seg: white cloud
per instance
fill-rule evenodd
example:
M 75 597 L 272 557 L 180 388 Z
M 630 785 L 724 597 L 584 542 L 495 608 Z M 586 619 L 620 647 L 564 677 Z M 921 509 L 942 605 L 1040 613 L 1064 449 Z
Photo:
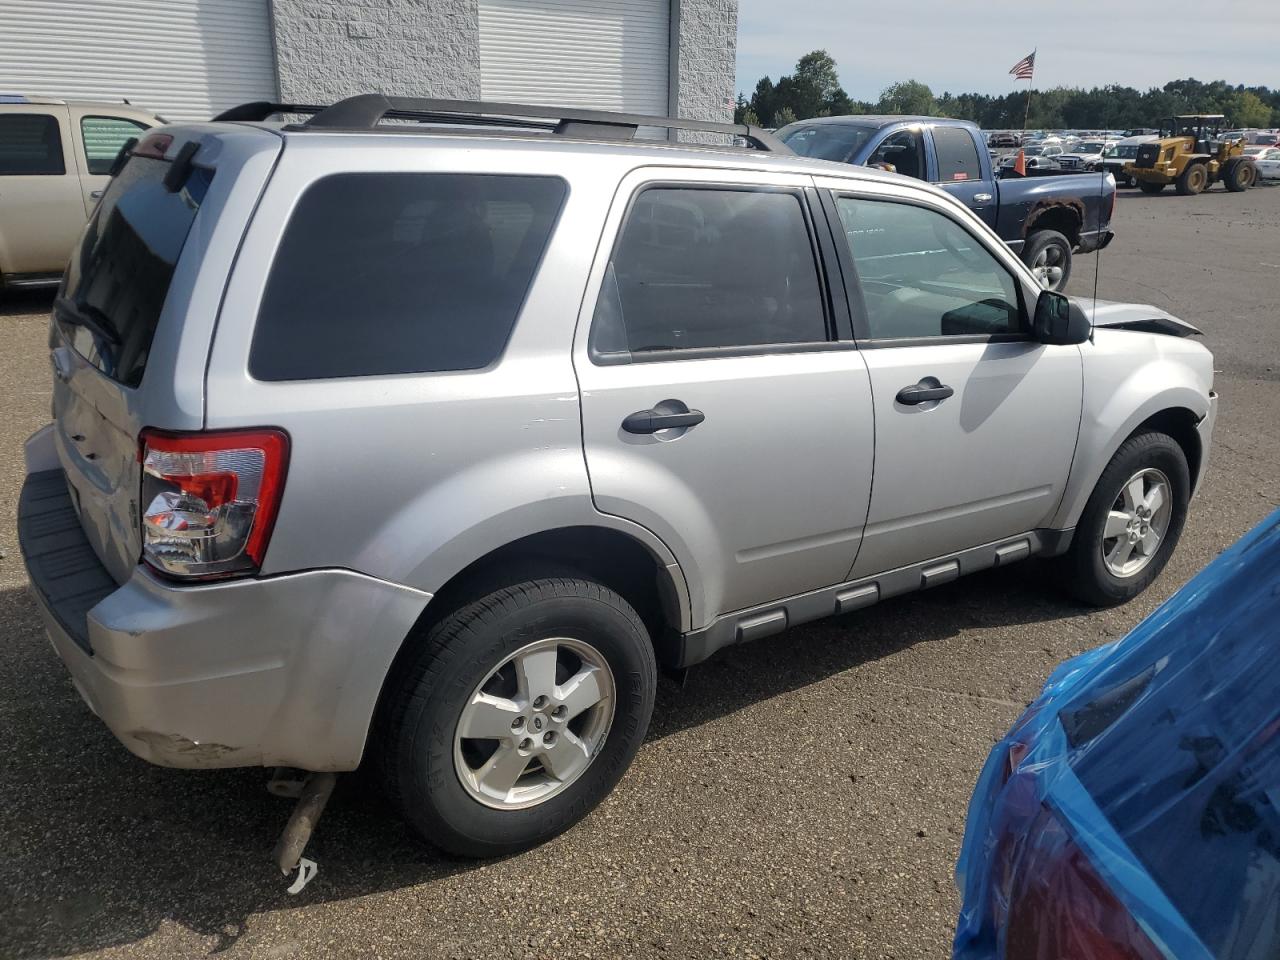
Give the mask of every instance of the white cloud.
M 836 60 L 843 86 L 854 99 L 874 100 L 885 86 L 902 79 L 917 78 L 935 91 L 1003 93 L 1028 86 L 1007 75 L 1011 65 L 1037 47 L 1036 87 L 1091 86 L 1115 83 L 1145 89 L 1178 78 L 1223 79 L 1234 84 L 1280 86 L 1280 4 L 1270 0 L 1226 0 L 1213 6 L 1177 0 L 1158 8 L 1127 5 L 1119 0 L 1079 0 L 1065 5 L 1028 0 L 960 4 L 947 0 L 884 4 L 858 0 L 739 0 L 737 87 L 749 95 L 759 77 L 790 73 L 799 57 L 812 49 L 825 48 Z

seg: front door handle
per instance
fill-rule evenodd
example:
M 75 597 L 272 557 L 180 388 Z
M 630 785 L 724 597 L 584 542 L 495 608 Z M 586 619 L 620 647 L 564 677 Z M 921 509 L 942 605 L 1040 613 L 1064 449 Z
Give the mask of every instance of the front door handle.
M 105 190 L 99 189 L 90 192 L 90 198 L 94 200 L 100 199 Z
M 973 198 L 974 202 L 979 203 L 988 203 L 993 199 L 993 195 L 988 193 L 978 193 Z
M 898 393 L 896 397 L 897 402 L 906 405 L 916 405 L 931 401 L 941 401 L 953 396 L 954 392 L 952 387 L 940 384 L 933 385 L 923 381 L 919 383 L 904 387 Z
M 656 409 L 646 409 L 629 414 L 622 422 L 622 430 L 634 434 L 652 434 L 661 430 L 694 426 L 705 421 L 705 416 L 700 410 L 690 409 L 680 412 L 667 412 Z

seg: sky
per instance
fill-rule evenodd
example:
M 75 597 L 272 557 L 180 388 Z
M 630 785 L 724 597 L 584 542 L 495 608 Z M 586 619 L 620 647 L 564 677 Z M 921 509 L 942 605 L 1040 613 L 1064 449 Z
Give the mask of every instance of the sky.
M 1119 0 L 991 0 L 963 3 L 952 0 L 910 0 L 884 3 L 867 0 L 739 0 L 737 90 L 750 95 L 759 77 L 791 74 L 798 58 L 813 49 L 825 49 L 835 58 L 843 87 L 852 98 L 874 102 L 889 83 L 914 78 L 929 85 L 933 91 L 1001 93 L 1026 89 L 1027 81 L 1014 81 L 1007 71 L 1034 48 L 1038 50 L 1034 86 L 1092 86 L 1113 83 L 1144 89 L 1184 77 L 1280 88 L 1280 3 L 1275 0 L 1220 0 L 1214 3 L 1168 0 L 1163 4 L 1132 4 Z

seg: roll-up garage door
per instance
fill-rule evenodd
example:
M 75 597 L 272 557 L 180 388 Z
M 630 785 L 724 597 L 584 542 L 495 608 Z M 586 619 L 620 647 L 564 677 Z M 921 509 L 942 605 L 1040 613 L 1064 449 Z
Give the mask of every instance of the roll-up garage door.
M 0 0 L 0 92 L 83 100 L 115 101 L 124 99 L 173 120 L 205 120 L 228 106 L 249 101 L 278 99 L 268 0 Z
M 668 112 L 670 21 L 670 0 L 479 0 L 479 35 L 482 97 L 486 100 L 570 106 L 666 116 Z

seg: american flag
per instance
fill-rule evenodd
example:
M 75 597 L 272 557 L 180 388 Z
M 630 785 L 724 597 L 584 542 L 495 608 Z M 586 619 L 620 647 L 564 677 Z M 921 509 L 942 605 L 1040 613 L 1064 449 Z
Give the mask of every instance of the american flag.
M 1009 72 L 1016 79 L 1032 79 L 1034 71 L 1036 53 L 1034 52 L 1018 61 Z

